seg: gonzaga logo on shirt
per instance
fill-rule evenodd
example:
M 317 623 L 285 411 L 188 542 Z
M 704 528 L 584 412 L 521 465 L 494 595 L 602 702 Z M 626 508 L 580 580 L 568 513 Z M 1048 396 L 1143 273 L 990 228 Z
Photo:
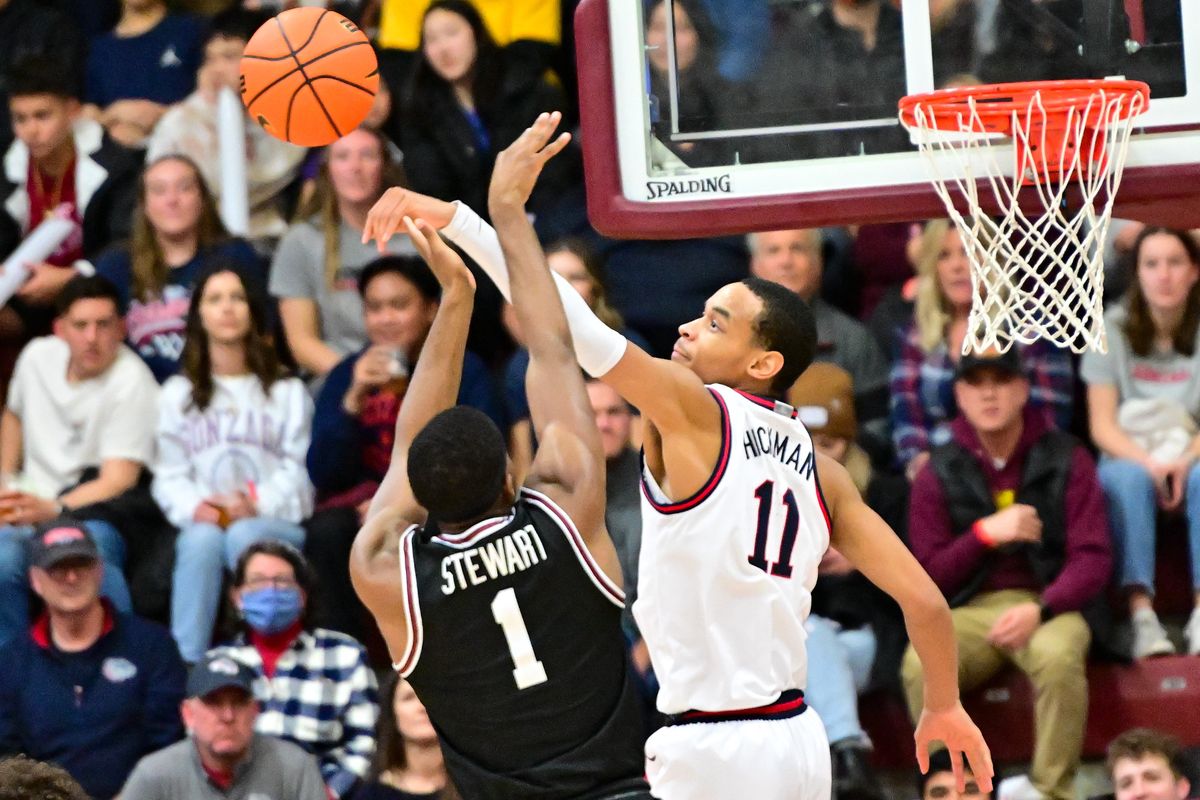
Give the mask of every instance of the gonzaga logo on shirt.
M 121 683 L 134 678 L 137 674 L 137 667 L 130 661 L 122 657 L 111 657 L 104 660 L 101 667 L 101 672 L 104 678 L 112 683 Z

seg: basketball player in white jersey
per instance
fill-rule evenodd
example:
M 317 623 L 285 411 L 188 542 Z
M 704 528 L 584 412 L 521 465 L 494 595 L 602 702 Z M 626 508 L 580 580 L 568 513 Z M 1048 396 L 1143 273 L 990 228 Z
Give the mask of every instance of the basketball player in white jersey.
M 641 411 L 645 421 L 643 535 L 636 615 L 661 684 L 657 705 L 671 722 L 647 742 L 647 772 L 654 796 L 668 800 L 751 797 L 761 800 L 828 800 L 831 783 L 828 745 L 820 719 L 802 701 L 807 672 L 804 625 L 821 555 L 832 544 L 901 605 L 912 642 L 924 665 L 925 706 L 915 733 L 918 763 L 926 769 L 930 742 L 941 741 L 949 748 L 960 790 L 964 754 L 978 782 L 990 791 L 993 770 L 986 743 L 959 703 L 956 648 L 949 610 L 943 596 L 888 526 L 862 501 L 843 467 L 818 453 L 792 408 L 778 400 L 812 360 L 816 333 L 809 308 L 789 290 L 771 282 L 750 279 L 723 287 L 709 299 L 701 317 L 682 326 L 671 360 L 655 359 L 601 323 L 565 281 L 558 282 L 580 366 L 613 387 Z M 392 188 L 370 213 L 364 234 L 384 244 L 406 215 L 417 211 L 475 259 L 508 296 L 505 257 L 489 228 L 460 203 L 451 206 Z M 531 185 L 551 152 L 562 148 L 563 137 L 550 142 L 560 116 L 543 114 L 505 153 L 506 168 L 524 167 Z M 501 241 L 520 236 L 529 224 L 522 207 L 492 198 L 489 209 Z

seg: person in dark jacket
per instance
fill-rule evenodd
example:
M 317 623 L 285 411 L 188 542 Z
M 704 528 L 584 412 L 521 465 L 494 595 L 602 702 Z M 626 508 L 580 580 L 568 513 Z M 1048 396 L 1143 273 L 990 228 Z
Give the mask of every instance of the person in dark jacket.
M 470 0 L 434 0 L 426 10 L 422 19 L 420 56 L 414 68 L 403 104 L 405 121 L 400 144 L 405 156 L 404 165 L 412 190 L 448 201 L 460 200 L 475 210 L 487 210 L 487 191 L 495 155 L 510 145 L 541 112 L 565 111 L 568 103 L 562 91 L 539 76 L 521 68 L 497 45 Z M 551 239 L 582 231 L 586 223 L 582 185 L 582 165 L 578 149 L 573 146 L 546 165 L 528 206 L 542 239 Z
M 4 155 L 0 183 L 0 258 L 6 258 L 29 233 L 54 212 L 69 217 L 75 227 L 59 248 L 41 263 L 30 265 L 30 275 L 4 313 L 9 316 L 1 334 L 11 339 L 11 310 L 19 317 L 18 338 L 48 333 L 54 299 L 74 274 L 77 261 L 94 259 L 110 243 L 128 236 L 136 202 L 136 183 L 142 156 L 111 141 L 98 123 L 80 117 L 77 84 L 59 60 L 45 56 L 32 56 L 12 66 L 7 76 L 8 102 L 15 140 Z
M 183 731 L 177 711 L 184 695 L 185 668 L 166 629 L 131 615 L 118 614 L 98 596 L 103 567 L 95 544 L 82 523 L 65 516 L 40 525 L 30 545 L 30 581 L 47 608 L 31 629 L 2 645 L 0 664 L 0 756 L 20 753 L 64 767 L 95 800 L 113 799 L 140 758 L 180 739 Z
M 1103 497 L 1093 459 L 1071 435 L 1050 428 L 1042 416 L 1027 407 L 1030 388 L 1015 347 L 1001 355 L 967 354 L 959 362 L 954 388 L 959 415 L 952 423 L 952 441 L 935 448 L 913 482 L 908 533 L 913 553 L 950 601 L 960 656 L 959 681 L 964 692 L 976 687 L 1011 663 L 1029 676 L 1037 696 L 1035 747 L 1030 775 L 1017 777 L 999 796 L 1064 800 L 1074 797 L 1073 782 L 1082 749 L 1087 706 L 1086 659 L 1092 634 L 1083 614 L 1106 587 L 1112 568 L 1111 544 Z M 910 647 L 903 660 L 902 675 L 911 714 L 921 713 L 921 665 Z
M 306 551 L 320 575 L 321 595 L 317 600 L 316 616 L 323 625 L 359 638 L 363 637 L 359 621 L 366 616 L 349 580 L 348 561 L 351 544 L 361 522 L 361 516 L 390 464 L 395 422 L 407 390 L 410 365 L 415 365 L 439 305 L 440 289 L 434 276 L 417 257 L 386 256 L 366 265 L 359 279 L 368 347 L 345 358 L 330 371 L 317 398 L 307 462 L 309 476 L 317 492 L 317 511 L 307 523 Z M 497 392 L 487 369 L 479 357 L 467 351 L 458 403 L 480 409 L 499 426 L 504 423 Z

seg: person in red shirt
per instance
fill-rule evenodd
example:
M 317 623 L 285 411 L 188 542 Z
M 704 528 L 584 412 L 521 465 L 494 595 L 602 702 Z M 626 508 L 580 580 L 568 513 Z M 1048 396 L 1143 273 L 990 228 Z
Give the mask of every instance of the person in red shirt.
M 1011 663 L 1030 676 L 1037 697 L 1035 747 L 1030 774 L 1001 784 L 999 798 L 1068 800 L 1074 797 L 1073 780 L 1082 749 L 1087 703 L 1086 660 L 1092 633 L 1084 616 L 1102 596 L 1112 569 L 1111 543 L 1103 494 L 1091 455 L 1073 436 L 1050 428 L 1042 415 L 1028 407 L 1030 383 L 1015 347 L 1003 354 L 964 354 L 958 365 L 954 387 L 959 416 L 951 422 L 952 440 L 932 450 L 928 462 L 917 472 L 911 492 L 909 538 L 913 553 L 950 602 L 959 653 L 959 684 L 968 692 Z M 910 711 L 915 719 L 922 707 L 921 665 L 911 646 L 903 659 L 902 675 Z

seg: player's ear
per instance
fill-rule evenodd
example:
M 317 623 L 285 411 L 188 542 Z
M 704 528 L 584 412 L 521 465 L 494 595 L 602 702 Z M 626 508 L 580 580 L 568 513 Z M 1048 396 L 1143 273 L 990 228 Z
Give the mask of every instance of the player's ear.
M 769 350 L 758 354 L 750 364 L 747 370 L 749 376 L 757 381 L 761 381 L 769 383 L 773 381 L 775 375 L 784 367 L 784 357 L 779 351 Z

